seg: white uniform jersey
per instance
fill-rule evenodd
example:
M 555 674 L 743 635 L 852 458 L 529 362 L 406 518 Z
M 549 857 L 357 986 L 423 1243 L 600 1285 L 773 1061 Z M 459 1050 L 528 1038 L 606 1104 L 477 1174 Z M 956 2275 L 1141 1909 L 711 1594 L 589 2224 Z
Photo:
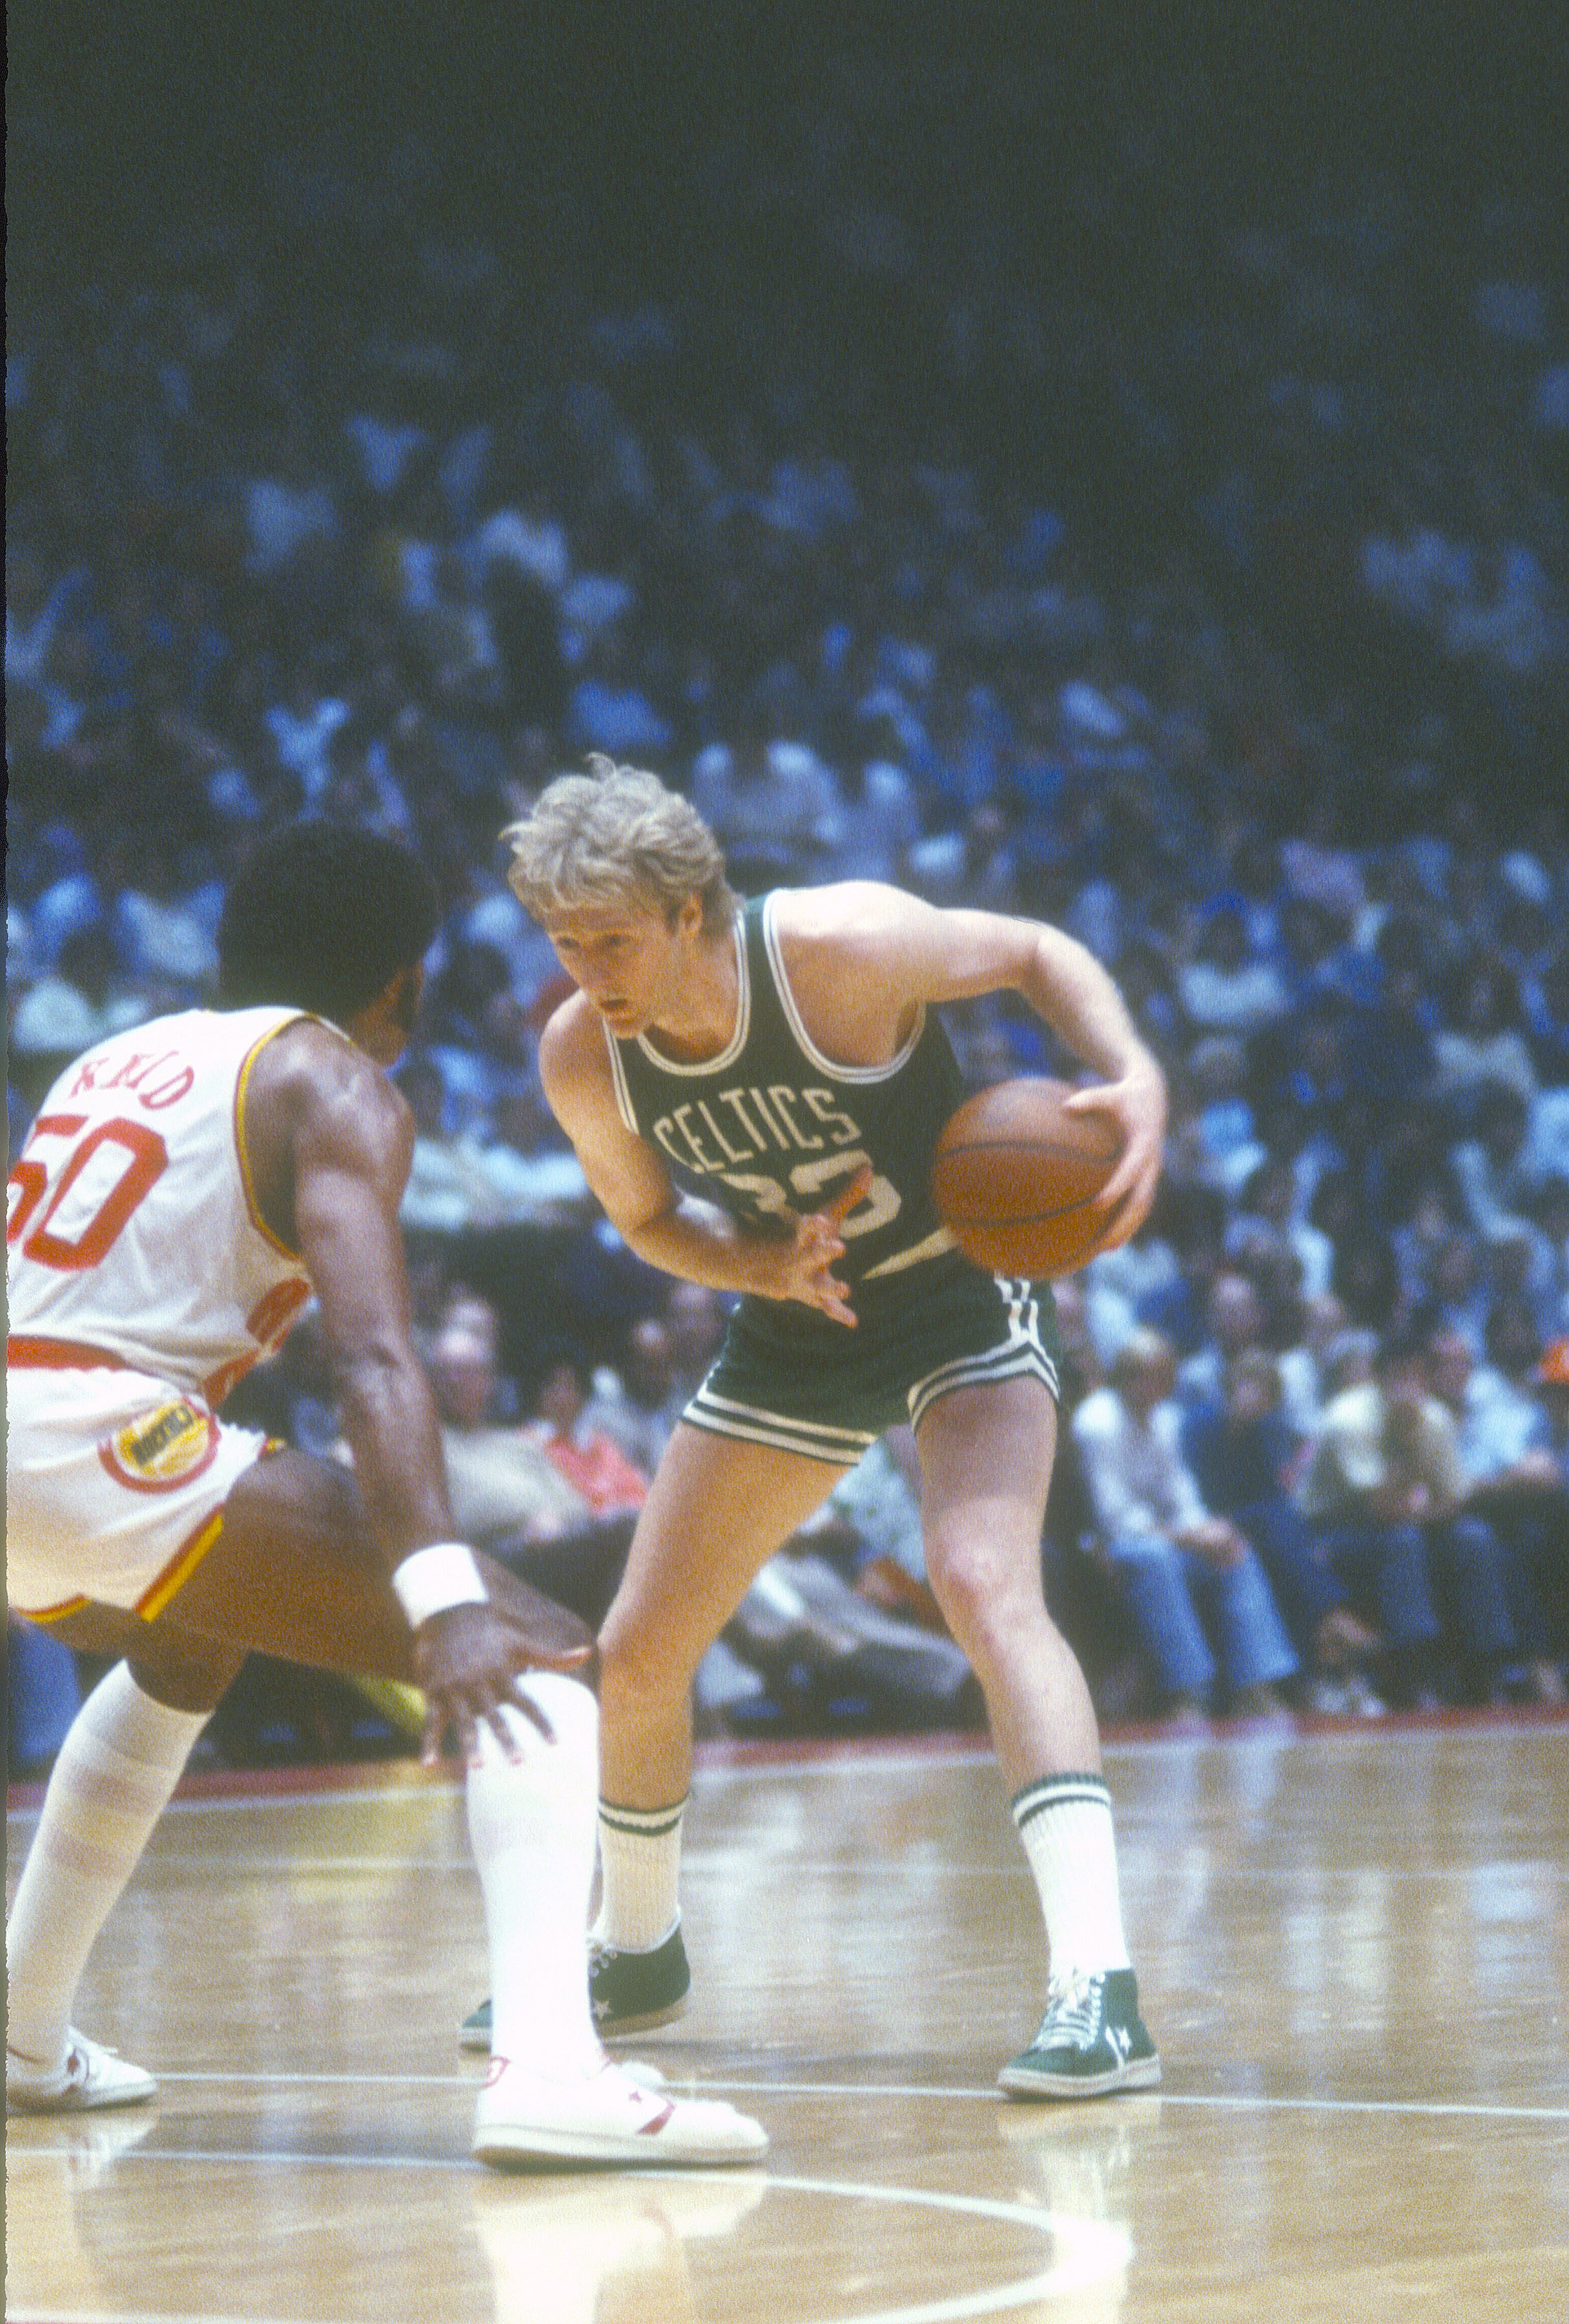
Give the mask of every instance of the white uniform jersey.
M 267 1228 L 256 1203 L 245 1149 L 245 1098 L 250 1071 L 263 1045 L 301 1011 L 271 1006 L 228 1012 L 196 1010 L 150 1021 L 95 1047 L 51 1087 L 8 1179 L 8 1353 L 11 1362 L 67 1370 L 72 1356 L 112 1360 L 217 1406 L 237 1379 L 280 1343 L 311 1291 L 301 1260 Z

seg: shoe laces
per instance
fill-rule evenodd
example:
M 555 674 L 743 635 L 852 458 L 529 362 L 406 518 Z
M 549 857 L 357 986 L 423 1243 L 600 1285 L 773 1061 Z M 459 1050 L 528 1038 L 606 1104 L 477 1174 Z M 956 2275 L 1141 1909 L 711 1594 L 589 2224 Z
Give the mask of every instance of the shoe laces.
M 1052 1979 L 1048 1986 L 1048 2005 L 1037 2046 L 1062 2046 L 1066 2042 L 1079 2047 L 1091 2046 L 1101 2035 L 1103 1978 L 1100 1973 L 1079 1970 Z

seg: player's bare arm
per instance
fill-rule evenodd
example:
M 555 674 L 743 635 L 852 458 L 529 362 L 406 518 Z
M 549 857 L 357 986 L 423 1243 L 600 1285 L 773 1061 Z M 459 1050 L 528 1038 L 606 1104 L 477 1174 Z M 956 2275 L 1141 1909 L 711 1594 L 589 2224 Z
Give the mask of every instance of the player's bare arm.
M 413 1124 L 403 1099 L 358 1050 L 318 1024 L 302 1023 L 281 1034 L 259 1056 L 247 1095 L 244 1127 L 260 1207 L 273 1234 L 300 1253 L 315 1288 L 369 1522 L 392 1567 L 414 1550 L 455 1536 L 436 1410 L 411 1336 L 398 1212 L 411 1156 Z M 424 1750 L 432 1758 L 449 1723 L 466 1752 L 473 1748 L 476 1720 L 488 1719 L 505 1742 L 504 1724 L 494 1717 L 501 1701 L 513 1702 L 512 1681 L 526 1668 L 578 1669 L 589 1655 L 573 1618 L 540 1597 L 526 1627 L 492 1603 L 454 1606 L 421 1623 L 415 1634 L 414 1667 L 429 1705 Z
M 564 1003 L 544 1029 L 540 1050 L 540 1078 L 552 1110 L 573 1143 L 592 1190 L 626 1244 L 651 1265 L 712 1288 L 805 1302 L 852 1328 L 855 1319 L 834 1266 L 844 1251 L 838 1223 L 865 1194 L 869 1173 L 861 1173 L 822 1210 L 798 1218 L 791 1235 L 771 1240 L 750 1232 L 725 1210 L 685 1194 L 675 1185 L 658 1150 L 626 1128 L 617 1107 L 603 1026 L 589 1002 L 579 993 Z
M 921 1005 L 961 1001 L 1000 991 L 1015 991 L 1100 1080 L 1075 1093 L 1072 1111 L 1107 1116 L 1116 1129 L 1123 1153 L 1103 1197 L 1115 1220 L 1107 1246 L 1127 1240 L 1148 1213 L 1158 1181 L 1166 1119 L 1166 1092 L 1159 1067 L 1140 1039 L 1112 980 L 1083 945 L 1046 924 L 979 911 L 939 909 L 898 890 L 876 883 L 851 882 L 780 894 L 775 921 L 788 973 L 807 1027 L 826 1056 L 849 1065 L 886 1064 L 911 1034 Z

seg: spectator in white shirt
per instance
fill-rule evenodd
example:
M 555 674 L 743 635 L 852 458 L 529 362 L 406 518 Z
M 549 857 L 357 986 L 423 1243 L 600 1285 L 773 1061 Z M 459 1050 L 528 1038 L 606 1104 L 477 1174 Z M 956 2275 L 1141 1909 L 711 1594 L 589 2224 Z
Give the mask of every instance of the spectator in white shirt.
M 1554 1450 L 1543 1383 L 1552 1378 L 1554 1350 L 1540 1353 L 1528 1307 L 1515 1302 L 1500 1304 L 1489 1323 L 1489 1364 L 1477 1367 L 1463 1334 L 1441 1328 L 1428 1341 L 1433 1394 L 1447 1407 L 1455 1424 L 1465 1489 L 1463 1506 L 1491 1526 L 1510 1554 L 1510 1605 L 1521 1652 L 1520 1683 L 1530 1700 L 1561 1704 L 1568 1698 L 1563 1667 L 1569 1652 L 1569 1479 Z
M 1241 1715 L 1267 1715 L 1282 1708 L 1275 1685 L 1298 1666 L 1265 1576 L 1251 1546 L 1232 1524 L 1208 1512 L 1178 1450 L 1180 1415 L 1172 1397 L 1176 1372 L 1170 1345 L 1160 1333 L 1141 1326 L 1131 1334 L 1112 1364 L 1110 1383 L 1084 1398 L 1071 1423 L 1107 1558 L 1128 1600 L 1168 1715 L 1191 1719 L 1205 1710 L 1223 1671 L 1227 1707 Z
M 1199 1033 L 1248 1037 L 1281 1019 L 1290 1008 L 1289 995 L 1277 970 L 1265 960 L 1250 957 L 1245 923 L 1241 911 L 1226 908 L 1215 912 L 1201 939 L 1195 958 L 1181 971 L 1178 981 L 1179 1000 L 1187 1022 Z

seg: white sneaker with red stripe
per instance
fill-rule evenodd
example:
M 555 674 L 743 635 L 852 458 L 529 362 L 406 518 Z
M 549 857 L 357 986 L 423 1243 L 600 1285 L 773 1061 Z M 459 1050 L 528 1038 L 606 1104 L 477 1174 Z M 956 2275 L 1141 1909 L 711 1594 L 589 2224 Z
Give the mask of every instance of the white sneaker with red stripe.
M 560 2162 L 621 2167 L 643 2165 L 733 2165 L 758 2162 L 768 2150 L 768 2137 L 760 2125 L 722 2100 L 670 2097 L 664 2088 L 649 2087 L 632 2070 L 608 2061 L 595 2076 L 577 2083 L 544 2080 L 500 2055 L 493 2055 L 485 2085 L 479 2100 L 472 2152 L 478 2159 L 502 2168 Z
M 25 2113 L 61 2115 L 145 2103 L 156 2096 L 158 2085 L 152 2075 L 109 2048 L 93 2042 L 73 2026 L 68 2029 L 66 2054 L 59 2063 L 46 2066 L 6 2048 L 6 2114 Z

